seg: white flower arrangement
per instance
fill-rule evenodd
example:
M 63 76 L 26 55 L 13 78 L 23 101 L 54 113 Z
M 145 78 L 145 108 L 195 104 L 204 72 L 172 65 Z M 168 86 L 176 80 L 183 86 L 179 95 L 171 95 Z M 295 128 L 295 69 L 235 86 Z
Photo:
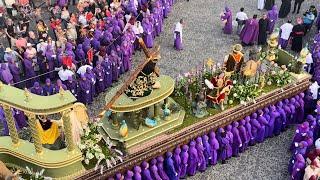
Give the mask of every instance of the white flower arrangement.
M 26 166 L 26 170 L 27 174 L 25 174 L 29 176 L 28 179 L 33 180 L 52 180 L 52 178 L 51 177 L 47 177 L 43 175 L 45 170 L 43 168 L 40 172 L 38 171 L 33 171 L 33 169 L 28 167 L 29 166 Z
M 104 125 L 100 122 L 89 122 L 88 126 L 84 129 L 84 133 L 81 138 L 81 143 L 78 144 L 79 149 L 82 151 L 84 159 L 84 164 L 89 165 L 93 160 L 95 163 L 95 169 L 96 171 L 99 167 L 102 174 L 103 172 L 104 165 L 106 165 L 108 169 L 116 165 L 118 161 L 122 162 L 122 158 L 123 154 L 120 150 L 114 149 L 114 145 L 110 139 L 109 138 L 105 139 L 103 139 L 103 136 L 98 132 L 98 128 Z M 102 140 L 105 140 L 104 143 Z

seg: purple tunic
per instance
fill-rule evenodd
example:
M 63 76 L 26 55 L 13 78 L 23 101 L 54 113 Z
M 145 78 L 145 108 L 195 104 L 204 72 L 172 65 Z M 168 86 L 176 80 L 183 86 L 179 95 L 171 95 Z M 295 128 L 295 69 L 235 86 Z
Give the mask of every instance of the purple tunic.
M 91 68 L 87 67 L 86 72 L 84 75 L 86 78 L 87 79 L 90 81 L 91 81 L 91 92 L 94 97 L 96 94 L 95 86 L 96 82 L 96 77 L 94 73 L 92 72 Z
M 32 60 L 30 60 L 26 58 L 23 61 L 25 68 L 25 75 L 27 79 L 31 78 L 37 75 L 35 74 L 37 73 L 35 73 Z M 26 84 L 27 87 L 31 87 L 35 81 L 35 79 L 31 79 L 27 81 Z
M 301 154 L 297 154 L 296 156 L 296 160 L 293 166 L 292 175 L 291 174 L 291 179 L 296 180 L 304 179 L 303 178 L 305 166 L 306 164 L 305 165 L 305 160 L 303 156 Z
M 233 156 L 238 157 L 239 155 L 239 148 L 242 147 L 242 142 L 238 128 L 239 127 L 239 123 L 237 122 L 233 122 L 232 135 L 233 133 L 233 141 L 232 148 Z
M 142 179 L 145 180 L 152 180 L 151 173 L 150 175 L 149 165 L 148 163 L 144 161 L 141 165 L 142 173 L 141 172 L 142 176 Z
M 18 129 L 22 129 L 22 128 L 27 126 L 26 116 L 25 116 L 24 112 L 16 109 L 13 109 L 13 115 L 15 119 L 16 123 Z
M 176 171 L 174 166 L 174 162 L 172 158 L 172 154 L 171 152 L 167 152 L 166 155 L 166 157 L 164 161 L 164 165 L 166 173 L 168 176 L 170 180 L 177 180 L 179 179 L 178 174 Z
M 164 169 L 163 164 L 164 160 L 162 156 L 158 156 L 157 159 L 157 164 L 158 172 L 160 176 L 163 180 L 169 180 L 169 178 Z
M 188 149 L 189 149 L 188 145 L 184 145 L 182 146 L 181 159 L 181 169 L 180 178 L 184 178 L 187 174 L 187 170 L 189 158 Z
M 54 88 L 54 94 L 56 94 L 60 92 L 60 88 L 64 89 L 62 90 L 67 90 L 67 86 L 62 83 L 60 79 L 59 78 L 56 82 L 56 84 Z
M 217 132 L 217 139 L 219 143 L 220 148 L 219 151 L 219 159 L 223 160 L 222 161 L 222 163 L 225 163 L 225 161 L 227 158 L 227 147 L 230 146 L 230 139 L 228 138 L 226 133 L 223 128 L 219 128 Z
M 142 24 L 144 32 L 143 39 L 145 43 L 147 48 L 152 48 L 154 43 L 154 41 L 152 35 L 152 26 L 149 21 L 148 19 L 144 19 L 144 22 Z
M 68 81 L 65 82 L 65 84 L 68 90 L 78 99 L 78 95 L 79 91 L 78 93 L 79 88 L 78 84 L 76 80 L 72 80 L 74 79 L 71 77 L 70 78 L 69 76 Z
M 212 131 L 209 133 L 210 139 L 209 139 L 211 159 L 210 162 L 211 165 L 216 165 L 218 160 L 218 156 L 219 144 L 218 139 L 217 141 L 215 133 L 216 132 Z
M 46 83 L 43 87 L 43 94 L 44 96 L 48 96 L 53 95 L 55 90 L 54 91 L 54 87 L 51 83 L 50 79 L 46 79 Z
M 229 140 L 229 142 L 227 146 L 227 157 L 228 159 L 232 157 L 232 149 L 233 139 L 233 135 L 231 131 L 232 130 L 232 126 L 231 125 L 227 125 L 225 129 L 226 129 L 226 133 L 227 137 Z
M 20 68 L 18 67 L 17 66 L 11 58 L 8 62 L 9 62 L 8 66 L 11 73 L 13 77 L 13 82 L 15 83 L 19 82 L 21 78 L 20 77 Z
M 157 165 L 157 161 L 156 159 L 152 159 L 150 163 L 151 167 L 150 165 L 150 171 L 151 175 L 154 180 L 161 180 L 161 178 L 159 174 L 158 173 L 158 169 L 156 163 Z
M 54 70 L 56 66 L 55 65 L 54 51 L 51 45 L 49 45 L 46 47 L 46 51 L 45 54 L 48 64 L 49 69 L 47 70 L 52 71 Z M 50 79 L 53 79 L 54 78 L 54 74 L 53 72 L 49 74 Z
M 5 84 L 12 84 L 13 82 L 13 76 L 10 71 L 7 67 L 7 65 L 5 64 L 1 64 L 0 77 L 1 81 Z
M 240 137 L 242 142 L 242 147 L 240 147 L 240 152 L 244 152 L 246 149 L 249 143 L 250 139 L 248 136 L 248 134 L 246 128 L 245 129 L 246 122 L 243 118 L 240 122 L 240 124 L 238 128 Z
M 206 160 L 204 154 L 204 150 L 205 150 L 203 146 L 202 139 L 203 138 L 199 137 L 196 140 L 196 147 L 198 154 L 198 169 L 200 172 L 204 172 L 206 170 L 207 166 Z
M 177 173 L 178 173 L 178 177 L 180 177 L 181 171 L 181 164 L 182 164 L 180 155 L 181 151 L 180 147 L 176 147 L 178 148 L 175 148 L 173 158 L 174 162 L 174 166 Z
M 92 86 L 93 86 L 91 81 L 84 76 L 82 76 L 81 80 L 79 82 L 79 88 L 80 102 L 85 103 L 83 104 L 88 104 L 92 103 L 93 99 Z
M 105 71 L 101 65 L 100 61 L 96 66 L 93 71 L 95 75 L 96 79 L 96 82 L 97 80 L 95 87 L 96 85 L 96 93 L 98 94 L 104 91 L 105 89 Z
M 275 4 L 272 8 L 272 10 L 269 10 L 267 16 L 269 21 L 268 28 L 269 33 L 272 33 L 274 29 L 276 23 L 278 19 L 278 10 L 276 5 Z
M 35 82 L 32 88 L 30 88 L 30 92 L 34 94 L 41 95 L 42 97 L 43 93 L 43 88 L 40 86 L 39 82 Z
M 204 149 L 204 155 L 206 163 L 206 167 L 207 166 L 209 165 L 209 161 L 212 159 L 211 152 L 211 147 L 209 141 L 209 137 L 207 135 L 203 135 L 205 136 L 202 136 L 202 140 Z
M 198 164 L 199 166 L 199 161 L 198 152 L 195 146 L 196 144 L 196 142 L 195 141 L 191 141 L 190 144 L 189 150 L 188 154 L 189 152 L 188 166 L 187 171 L 189 176 L 191 176 L 195 175 L 195 174 L 197 170 Z
M 258 37 L 259 29 L 259 25 L 257 20 L 255 19 L 248 19 L 246 22 L 246 23 L 240 34 L 240 38 L 243 43 L 247 45 L 252 44 L 257 41 Z
M 268 137 L 272 137 L 274 133 L 275 127 L 276 118 L 278 120 L 277 118 L 280 118 L 280 114 L 278 113 L 274 107 L 275 106 L 271 106 L 270 109 L 270 115 L 269 128 Z
M 80 44 L 77 46 L 76 53 L 76 58 L 75 58 L 77 62 L 83 62 L 83 64 L 86 60 L 84 59 L 86 59 L 86 55 L 83 49 L 82 44 Z
M 223 16 L 221 16 L 221 19 L 224 21 L 226 21 L 225 25 L 223 29 L 224 33 L 227 34 L 232 34 L 232 14 L 231 10 L 227 7 L 225 7 L 225 11 Z
M 111 52 L 111 56 L 110 54 L 109 58 L 112 63 L 112 80 L 114 81 L 118 81 L 119 76 L 120 72 L 121 66 L 120 58 L 118 56 L 115 51 L 112 50 Z
M 257 114 L 255 113 L 254 112 L 251 116 L 250 122 L 252 126 L 252 134 L 254 138 L 254 139 L 251 143 L 251 144 L 255 144 L 258 136 L 258 132 L 261 128 L 261 126 L 257 119 Z
M 135 166 L 134 169 L 134 180 L 142 180 L 141 173 L 141 168 L 139 166 Z
M 125 71 L 127 71 L 131 69 L 131 62 L 132 50 L 129 46 L 127 41 L 124 41 L 122 44 L 121 48 L 123 56 L 123 66 Z
M 135 174 L 131 171 L 129 170 L 126 172 L 126 176 L 125 174 L 124 180 L 132 180 L 134 175 Z
M 107 56 L 106 56 L 104 60 L 101 64 L 105 71 L 105 80 L 104 78 L 105 82 L 104 80 L 105 86 L 106 88 L 110 87 L 112 83 L 112 63 Z
M 182 42 L 181 33 L 177 31 L 173 32 L 175 33 L 174 44 L 175 49 L 178 50 L 178 51 L 183 49 Z
M 287 118 L 286 113 L 283 107 L 283 103 L 281 101 L 277 103 L 277 112 L 279 112 L 282 124 L 281 126 L 281 130 L 284 131 L 287 126 Z
M 250 118 L 251 117 L 247 116 L 245 118 L 246 123 L 245 126 L 247 132 L 247 136 L 249 140 L 249 142 L 252 142 L 254 140 L 254 136 L 252 134 L 252 127 L 250 123 Z
M 268 126 L 269 125 L 267 120 L 266 119 L 263 115 L 264 115 L 264 112 L 262 110 L 258 110 L 258 117 L 257 119 L 260 124 L 261 128 L 258 131 L 257 139 L 256 139 L 258 143 L 262 143 L 264 140 L 265 136 L 265 132 L 266 126 Z

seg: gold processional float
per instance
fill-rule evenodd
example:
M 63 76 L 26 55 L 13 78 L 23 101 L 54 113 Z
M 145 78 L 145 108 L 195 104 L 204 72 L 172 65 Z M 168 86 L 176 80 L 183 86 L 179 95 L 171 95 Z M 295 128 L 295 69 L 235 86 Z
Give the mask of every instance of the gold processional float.
M 77 146 L 80 136 L 79 130 L 86 126 L 88 119 L 85 106 L 80 103 L 76 103 L 76 98 L 68 91 L 61 89 L 59 94 L 48 96 L 40 96 L 30 93 L 26 90 L 21 90 L 11 86 L 0 84 L 0 105 L 4 108 L 10 134 L 9 138 L 5 136 L 0 137 L 0 160 L 8 166 L 24 170 L 27 166 L 37 170 L 45 169 L 45 175 L 57 179 L 71 179 L 76 176 L 90 178 L 94 170 L 86 171 L 82 163 L 83 158 L 81 152 Z M 138 40 L 145 54 L 146 58 L 129 77 L 126 82 L 110 89 L 105 98 L 106 104 L 103 112 L 99 114 L 98 118 L 103 124 L 99 131 L 103 138 L 115 141 L 126 149 L 138 146 L 145 142 L 153 141 L 155 137 L 181 125 L 186 113 L 183 107 L 176 102 L 169 96 L 174 92 L 175 82 L 170 76 L 160 75 L 160 71 L 156 64 L 160 59 L 160 46 L 148 50 L 142 39 Z M 231 76 L 235 76 L 235 73 L 226 69 L 225 68 L 221 74 L 206 82 L 209 88 L 196 95 L 196 102 L 191 106 L 194 117 L 202 118 L 208 115 L 205 99 L 216 105 L 223 111 L 224 105 L 232 87 Z M 51 150 L 43 147 L 45 134 L 38 129 L 40 119 L 49 115 L 61 117 L 56 120 L 52 119 L 52 122 L 62 125 L 67 146 L 63 149 L 57 150 Z M 294 57 L 285 51 L 277 48 L 278 44 L 277 40 L 278 36 L 277 30 L 269 40 L 265 58 L 271 62 L 276 61 L 280 65 L 287 65 L 294 62 Z M 19 139 L 12 114 L 11 107 L 24 112 L 28 118 L 28 124 L 31 129 L 33 142 Z M 261 62 L 250 60 L 244 63 L 244 67 L 239 70 L 247 80 L 254 79 Z M 305 57 L 308 53 L 306 47 L 301 53 L 300 57 L 296 63 L 298 64 L 297 73 L 305 62 Z M 300 82 L 310 77 L 304 73 L 293 75 Z M 258 80 L 262 88 L 265 83 L 263 74 Z M 209 69 L 213 69 L 214 61 L 210 59 L 207 63 Z M 241 52 L 241 47 L 236 45 L 232 52 Z M 184 131 L 180 137 L 186 141 L 193 136 L 183 137 Z M 151 147 L 150 152 L 156 152 L 155 147 Z M 0 164 L 0 168 L 4 165 Z

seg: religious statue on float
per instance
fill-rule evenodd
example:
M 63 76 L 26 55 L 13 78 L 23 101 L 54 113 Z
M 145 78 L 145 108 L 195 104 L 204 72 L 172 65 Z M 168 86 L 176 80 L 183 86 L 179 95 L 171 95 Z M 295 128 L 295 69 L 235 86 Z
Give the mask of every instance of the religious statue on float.
M 221 110 L 224 110 L 224 104 L 227 100 L 227 98 L 230 93 L 233 86 L 232 79 L 231 81 L 230 77 L 225 75 L 225 73 L 221 73 L 220 75 L 213 77 L 212 78 L 209 82 L 206 78 L 205 83 L 208 88 L 206 97 L 210 104 L 214 106 L 217 105 L 219 106 Z
M 239 44 L 237 44 L 233 46 L 232 51 L 231 53 L 225 56 L 224 63 L 225 74 L 224 75 L 228 77 L 231 77 L 231 75 L 240 73 L 241 67 L 244 61 L 244 56 L 242 52 L 242 46 Z
M 209 114 L 206 108 L 207 108 L 206 97 L 205 93 L 205 89 L 203 89 L 198 93 L 196 95 L 195 100 L 196 101 L 192 102 L 192 111 L 194 115 L 198 118 L 202 118 Z

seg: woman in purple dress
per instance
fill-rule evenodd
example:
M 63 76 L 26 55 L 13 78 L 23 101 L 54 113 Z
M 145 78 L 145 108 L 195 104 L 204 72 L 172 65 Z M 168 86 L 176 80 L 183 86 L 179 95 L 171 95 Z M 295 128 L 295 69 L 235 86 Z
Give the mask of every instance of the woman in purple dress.
M 272 10 L 269 10 L 267 16 L 269 21 L 268 26 L 268 32 L 271 34 L 274 30 L 275 25 L 278 19 L 278 15 L 279 13 L 276 5 L 275 4 L 272 8 Z
M 227 7 L 225 7 L 225 12 L 224 12 L 222 16 L 221 14 L 221 19 L 224 23 L 224 27 L 223 30 L 225 34 L 232 34 L 232 14 L 231 10 Z
M 33 86 L 33 87 L 30 88 L 30 92 L 34 94 L 36 94 L 42 96 L 43 96 L 43 89 L 40 85 L 39 82 L 35 82 Z

